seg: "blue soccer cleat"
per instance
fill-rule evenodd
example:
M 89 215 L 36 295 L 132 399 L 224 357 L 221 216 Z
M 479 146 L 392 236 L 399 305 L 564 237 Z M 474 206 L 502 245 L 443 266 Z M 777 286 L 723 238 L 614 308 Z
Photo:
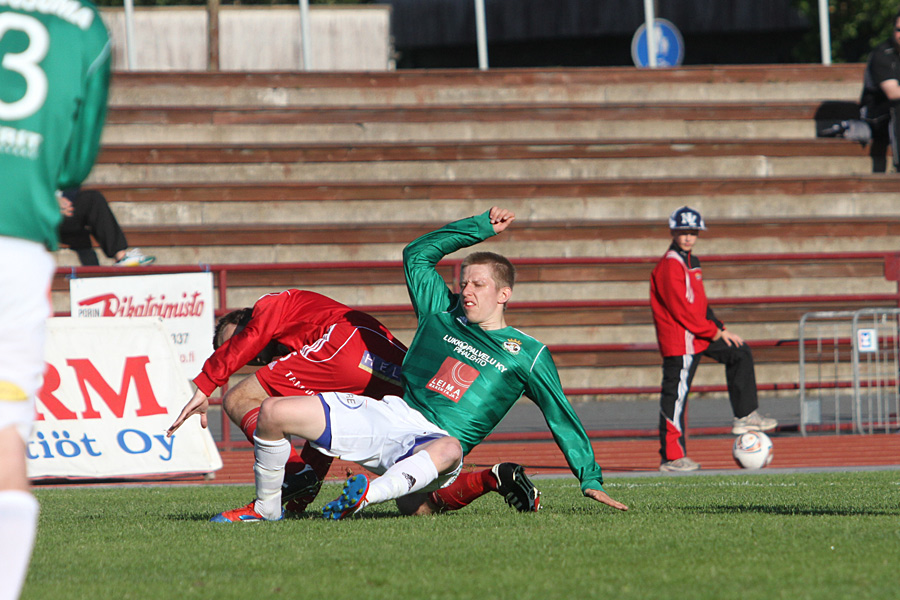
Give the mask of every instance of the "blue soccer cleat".
M 326 504 L 323 508 L 323 518 L 333 520 L 339 520 L 355 514 L 367 504 L 366 497 L 369 487 L 369 478 L 364 474 L 359 474 L 349 478 L 344 485 L 341 495 L 336 499 Z
M 224 523 L 247 522 L 276 521 L 284 519 L 284 512 L 283 510 L 278 518 L 272 519 L 268 519 L 259 514 L 255 509 L 255 500 L 245 506 L 220 513 L 211 518 L 209 522 Z

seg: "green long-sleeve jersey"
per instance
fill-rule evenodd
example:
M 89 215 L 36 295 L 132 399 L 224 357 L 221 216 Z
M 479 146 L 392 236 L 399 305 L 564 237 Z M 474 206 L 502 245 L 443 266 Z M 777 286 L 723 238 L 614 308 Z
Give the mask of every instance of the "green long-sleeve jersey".
M 62 0 L 54 2 L 38 2 L 22 0 L 0 0 L 0 183 L 0 235 L 35 241 L 53 250 L 58 246 L 58 225 L 62 217 L 55 194 L 56 190 L 80 185 L 90 172 L 98 151 L 102 126 L 105 120 L 110 68 L 110 49 L 108 33 L 94 5 L 86 0 Z
M 407 287 L 418 321 L 417 330 L 402 367 L 406 401 L 434 423 L 459 439 L 466 454 L 491 432 L 524 393 L 539 406 L 554 437 L 583 490 L 602 489 L 602 476 L 583 426 L 563 393 L 557 369 L 547 347 L 537 340 L 512 327 L 489 331 L 467 321 L 459 295 L 450 291 L 435 267 L 444 256 L 495 235 L 487 213 L 477 216 L 457 221 L 417 239 L 405 248 L 403 256 Z

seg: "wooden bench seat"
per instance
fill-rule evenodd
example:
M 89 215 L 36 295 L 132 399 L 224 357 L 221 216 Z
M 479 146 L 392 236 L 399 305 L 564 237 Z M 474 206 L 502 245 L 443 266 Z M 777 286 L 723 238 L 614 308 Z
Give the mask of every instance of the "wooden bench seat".
M 234 246 L 268 244 L 406 244 L 420 236 L 439 227 L 439 223 L 402 223 L 282 225 L 242 223 L 236 224 L 125 226 L 124 230 L 131 244 L 137 246 Z M 768 219 L 759 222 L 742 219 L 717 219 L 713 228 L 703 234 L 704 239 L 756 239 L 763 237 L 790 239 L 813 237 L 864 237 L 870 240 L 881 236 L 900 236 L 900 216 L 892 217 L 832 217 L 800 219 Z M 581 221 L 573 223 L 516 221 L 516 226 L 504 234 L 504 240 L 526 242 L 592 240 L 664 240 L 658 246 L 663 246 L 668 233 L 666 226 L 655 221 Z M 789 264 L 790 258 L 778 258 L 776 264 Z M 841 263 L 839 258 L 823 260 L 833 263 Z M 857 266 L 858 257 L 854 257 L 851 266 Z M 768 258 L 760 254 L 757 259 L 764 261 Z M 618 264 L 618 271 L 625 267 Z M 648 259 L 635 260 L 642 263 Z
M 764 102 L 750 103 L 728 102 L 654 104 L 651 110 L 645 103 L 561 104 L 497 105 L 398 106 L 334 107 L 327 106 L 305 107 L 198 107 L 194 106 L 150 107 L 111 106 L 106 120 L 109 126 L 123 125 L 277 125 L 394 123 L 487 122 L 509 122 L 622 121 L 712 121 L 815 120 L 821 102 L 792 102 Z
M 279 164 L 332 162 L 437 161 L 638 158 L 711 157 L 736 156 L 796 157 L 851 157 L 868 156 L 865 147 L 839 139 L 821 138 L 812 140 L 754 140 L 732 141 L 687 139 L 663 140 L 607 140 L 592 142 L 573 140 L 517 142 L 376 143 L 362 144 L 201 144 L 186 146 L 182 144 L 142 145 L 111 144 L 103 147 L 98 157 L 98 164 L 129 165 L 169 165 L 273 163 Z
M 863 176 L 828 176 L 811 179 L 806 177 L 716 178 L 602 179 L 556 181 L 537 180 L 508 182 L 501 181 L 457 182 L 365 182 L 344 184 L 335 182 L 287 183 L 268 184 L 263 182 L 248 183 L 162 184 L 153 185 L 99 184 L 90 186 L 105 194 L 109 202 L 225 202 L 318 201 L 387 201 L 477 199 L 487 203 L 497 199 L 594 198 L 666 197 L 669 202 L 677 202 L 679 197 L 698 196 L 709 198 L 739 195 L 746 197 L 763 197 L 776 194 L 795 196 L 812 195 L 827 195 L 842 198 L 852 194 L 897 193 L 897 183 L 895 178 L 878 175 Z

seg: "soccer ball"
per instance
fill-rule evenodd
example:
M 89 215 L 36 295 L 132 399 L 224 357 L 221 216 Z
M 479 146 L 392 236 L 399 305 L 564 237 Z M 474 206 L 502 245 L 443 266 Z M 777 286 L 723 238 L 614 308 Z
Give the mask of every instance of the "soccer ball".
M 742 468 L 756 470 L 766 467 L 771 461 L 773 457 L 773 445 L 771 440 L 765 433 L 759 432 L 747 432 L 737 437 L 734 442 L 732 453 L 737 464 Z

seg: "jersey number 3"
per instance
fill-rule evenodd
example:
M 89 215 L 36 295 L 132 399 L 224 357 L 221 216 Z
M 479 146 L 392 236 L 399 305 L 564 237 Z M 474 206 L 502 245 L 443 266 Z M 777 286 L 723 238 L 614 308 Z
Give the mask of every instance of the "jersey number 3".
M 48 85 L 47 77 L 40 64 L 46 55 L 49 48 L 49 33 L 43 24 L 33 17 L 17 13 L 5 12 L 0 14 L 0 43 L 9 31 L 18 31 L 24 33 L 28 40 L 28 44 L 22 52 L 4 54 L 0 63 L 1 68 L 20 74 L 26 82 L 26 93 L 19 99 L 10 103 L 0 100 L 0 120 L 11 121 L 27 118 L 37 112 L 43 105 L 47 97 Z

